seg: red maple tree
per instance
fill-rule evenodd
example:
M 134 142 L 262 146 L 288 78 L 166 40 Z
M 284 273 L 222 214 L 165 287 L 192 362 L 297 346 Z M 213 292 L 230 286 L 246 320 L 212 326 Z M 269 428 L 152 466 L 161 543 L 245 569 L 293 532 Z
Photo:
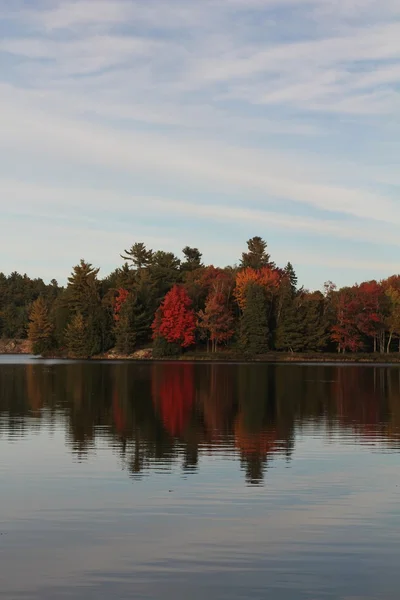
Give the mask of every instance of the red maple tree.
M 120 317 L 120 312 L 122 308 L 122 307 L 126 301 L 129 294 L 129 293 L 126 289 L 122 288 L 121 287 L 118 291 L 116 298 L 115 296 L 114 305 L 114 319 L 117 323 L 118 322 Z
M 232 312 L 227 303 L 227 300 L 224 294 L 219 292 L 214 293 L 212 292 L 207 299 L 204 311 L 199 311 L 199 327 L 208 334 L 212 347 L 212 352 L 216 352 L 218 344 L 226 342 L 233 336 L 234 332 L 233 324 L 234 320 Z
M 178 344 L 183 348 L 191 346 L 195 341 L 196 318 L 192 306 L 192 302 L 184 287 L 175 285 L 166 295 L 160 307 L 152 325 L 153 333 L 153 338 L 162 337 L 169 342 Z

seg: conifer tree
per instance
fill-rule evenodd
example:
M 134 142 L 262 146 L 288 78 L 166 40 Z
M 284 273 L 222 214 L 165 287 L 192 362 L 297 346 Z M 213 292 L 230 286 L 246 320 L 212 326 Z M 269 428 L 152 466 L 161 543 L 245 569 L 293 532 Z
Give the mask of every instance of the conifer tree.
M 255 236 L 247 241 L 248 252 L 243 252 L 240 264 L 241 267 L 244 268 L 250 267 L 254 269 L 260 269 L 267 266 L 272 267 L 275 265 L 270 261 L 270 256 L 267 252 L 267 243 L 260 236 Z
M 137 242 L 132 246 L 130 250 L 124 250 L 125 254 L 120 257 L 131 262 L 136 269 L 140 270 L 144 268 L 148 267 L 152 260 L 153 256 L 153 251 L 146 248 L 145 244 L 141 242 Z
M 81 313 L 77 313 L 66 327 L 65 337 L 68 351 L 71 356 L 75 358 L 88 358 L 90 355 L 90 341 L 88 341 L 87 332 L 87 325 L 84 318 Z
M 54 329 L 49 316 L 49 312 L 45 300 L 40 296 L 33 304 L 30 312 L 29 319 L 28 337 L 32 345 L 32 352 L 36 355 L 46 354 L 53 346 L 53 331 Z
M 293 296 L 297 292 L 297 287 L 298 279 L 292 264 L 288 262 L 284 270 L 285 273 L 290 283 L 291 288 Z
M 131 354 L 137 344 L 147 342 L 151 328 L 151 316 L 143 305 L 139 298 L 135 293 L 131 292 L 128 296 L 123 304 L 119 313 L 119 318 L 117 322 L 115 336 L 116 334 L 116 342 L 117 350 L 123 354 Z
M 269 350 L 269 332 L 268 319 L 267 302 L 264 290 L 262 286 L 256 283 L 249 283 L 246 290 L 246 303 L 240 323 L 240 344 L 243 350 L 247 355 L 251 356 L 264 353 Z
M 181 264 L 181 270 L 186 272 L 193 271 L 197 270 L 203 266 L 202 261 L 201 263 L 202 256 L 201 252 L 196 248 L 191 247 L 187 246 L 182 250 L 185 260 Z

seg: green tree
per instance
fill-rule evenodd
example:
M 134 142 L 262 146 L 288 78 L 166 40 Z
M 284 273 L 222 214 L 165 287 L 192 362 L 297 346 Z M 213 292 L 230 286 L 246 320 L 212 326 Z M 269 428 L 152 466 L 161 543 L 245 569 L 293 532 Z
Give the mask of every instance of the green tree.
M 68 282 L 66 299 L 69 305 L 74 312 L 80 312 L 84 317 L 88 317 L 95 307 L 100 303 L 99 288 L 99 282 L 97 277 L 99 270 L 92 267 L 92 265 L 81 259 L 80 264 L 73 267 L 72 275 L 68 278 Z
M 151 249 L 147 249 L 144 243 L 138 242 L 132 246 L 130 250 L 124 250 L 125 254 L 120 256 L 125 260 L 130 261 L 136 269 L 140 270 L 147 267 L 151 264 L 153 257 L 153 252 Z
M 294 296 L 297 290 L 298 279 L 292 264 L 288 262 L 284 269 L 284 271 L 290 283 L 291 289 L 293 296 Z
M 202 260 L 202 255 L 200 251 L 196 248 L 191 248 L 193 247 L 186 246 L 182 251 L 185 258 L 181 265 L 181 271 L 187 272 L 194 271 L 203 267 Z
M 81 260 L 79 265 L 74 267 L 71 275 L 68 279 L 68 284 L 64 298 L 66 304 L 70 310 L 70 314 L 74 316 L 78 314 L 83 317 L 86 329 L 86 334 L 87 342 L 85 352 L 90 356 L 101 352 L 108 349 L 113 343 L 112 332 L 113 324 L 111 310 L 106 301 L 102 302 L 100 293 L 101 287 L 98 275 L 99 269 L 93 268 L 91 264 Z
M 33 304 L 29 316 L 29 321 L 28 337 L 32 345 L 32 350 L 35 355 L 44 355 L 52 349 L 54 343 L 53 336 L 53 326 L 50 319 L 47 305 L 43 297 L 39 297 Z
M 246 290 L 246 304 L 241 318 L 240 327 L 240 344 L 243 350 L 247 355 L 251 356 L 264 353 L 269 350 L 269 335 L 268 312 L 267 302 L 265 292 L 262 286 L 256 283 L 248 283 Z
M 175 284 L 181 282 L 182 274 L 180 270 L 180 260 L 171 252 L 158 251 L 153 254 L 151 263 L 149 267 L 149 273 L 152 281 L 155 285 L 157 292 L 157 305 L 161 300 Z
M 68 351 L 71 356 L 75 358 L 88 358 L 90 355 L 90 348 L 91 342 L 88 338 L 87 331 L 87 324 L 82 314 L 78 312 L 72 319 L 70 323 L 67 326 L 65 336 Z
M 265 266 L 275 266 L 270 261 L 270 255 L 266 252 L 267 244 L 260 236 L 256 236 L 247 241 L 248 252 L 243 252 L 240 264 L 241 267 L 244 268 L 250 267 L 254 269 L 259 269 Z
M 148 341 L 151 330 L 152 315 L 142 303 L 139 296 L 132 291 L 128 296 L 121 309 L 116 327 L 116 346 L 118 351 L 123 354 L 130 355 L 134 350 L 136 345 Z

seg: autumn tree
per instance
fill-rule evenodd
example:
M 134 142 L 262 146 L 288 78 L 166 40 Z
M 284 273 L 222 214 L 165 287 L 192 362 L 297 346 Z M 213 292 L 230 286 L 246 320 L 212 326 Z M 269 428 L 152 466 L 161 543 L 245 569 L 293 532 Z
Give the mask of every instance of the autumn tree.
M 208 297 L 206 302 L 205 309 L 199 312 L 199 326 L 200 330 L 204 331 L 207 337 L 207 341 L 210 340 L 212 352 L 216 352 L 219 344 L 225 343 L 233 336 L 234 332 L 233 324 L 234 320 L 232 312 L 223 293 L 219 292 L 212 292 Z
M 29 316 L 29 322 L 28 337 L 32 345 L 32 350 L 35 355 L 44 355 L 52 349 L 54 341 L 53 338 L 53 325 L 50 319 L 47 305 L 43 297 L 40 296 L 33 304 Z
M 251 356 L 266 353 L 269 349 L 269 332 L 267 306 L 265 291 L 261 285 L 252 281 L 246 288 L 245 305 L 240 323 L 240 346 L 246 354 Z
M 242 257 L 240 263 L 240 267 L 245 268 L 250 267 L 254 269 L 261 269 L 262 267 L 275 266 L 270 261 L 270 256 L 267 252 L 267 244 L 260 236 L 255 236 L 247 241 L 247 245 L 248 251 L 242 253 Z
M 386 326 L 388 330 L 388 339 L 386 349 L 387 353 L 389 353 L 391 344 L 394 335 L 399 339 L 399 353 L 400 351 L 400 289 L 396 289 L 395 287 L 390 285 L 386 290 L 385 293 L 389 303 L 388 309 L 388 313 L 385 322 Z
M 175 285 L 165 297 L 157 313 L 152 326 L 153 330 L 153 338 L 155 341 L 164 340 L 168 343 L 174 344 L 180 348 L 186 348 L 194 344 L 195 340 L 196 318 L 192 306 L 192 302 L 183 286 Z
M 331 339 L 337 343 L 338 352 L 345 352 L 348 350 L 355 353 L 363 347 L 363 341 L 361 333 L 357 326 L 357 318 L 360 312 L 360 305 L 356 290 L 350 287 L 346 287 L 335 293 L 335 297 L 336 315 L 334 325 L 332 326 Z
M 260 269 L 256 269 L 249 267 L 238 272 L 236 276 L 236 286 L 234 292 L 235 297 L 241 310 L 243 311 L 246 305 L 247 291 L 248 286 L 253 283 L 263 287 L 266 295 L 272 295 L 278 291 L 282 276 L 282 272 L 277 269 L 268 267 L 264 267 Z

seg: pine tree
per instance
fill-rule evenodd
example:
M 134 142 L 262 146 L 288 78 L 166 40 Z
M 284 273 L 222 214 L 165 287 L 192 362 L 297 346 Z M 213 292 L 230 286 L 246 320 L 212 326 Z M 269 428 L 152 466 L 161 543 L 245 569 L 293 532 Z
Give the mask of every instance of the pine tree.
M 79 264 L 74 267 L 71 275 L 68 279 L 68 284 L 66 292 L 66 300 L 68 304 L 73 312 L 80 312 L 84 317 L 88 317 L 95 307 L 100 304 L 99 283 L 97 276 L 100 269 L 94 269 L 90 263 L 87 263 L 82 259 Z
M 120 256 L 127 261 L 131 261 L 135 268 L 139 270 L 148 267 L 152 260 L 153 256 L 153 251 L 147 249 L 144 243 L 138 242 L 133 245 L 130 250 L 124 250 L 125 254 Z
M 32 346 L 32 350 L 35 355 L 40 355 L 45 354 L 52 349 L 54 343 L 53 334 L 54 329 L 49 316 L 49 312 L 45 300 L 40 296 L 33 304 L 29 316 L 29 322 L 28 336 Z
M 68 351 L 71 356 L 75 358 L 88 358 L 90 355 L 90 341 L 88 341 L 87 332 L 87 325 L 84 318 L 81 313 L 77 313 L 72 319 L 70 323 L 67 326 L 65 336 Z
M 126 299 L 119 313 L 119 318 L 116 327 L 116 344 L 117 350 L 123 354 L 131 354 L 137 344 L 147 342 L 151 328 L 151 315 L 141 301 L 137 294 L 131 292 Z
M 241 259 L 240 266 L 244 268 L 250 267 L 254 269 L 260 269 L 266 266 L 272 267 L 276 266 L 270 261 L 270 255 L 266 252 L 267 244 L 260 236 L 256 236 L 247 241 L 248 252 L 244 252 Z
M 269 331 L 266 296 L 263 287 L 255 283 L 251 283 L 247 286 L 246 293 L 246 303 L 240 323 L 240 344 L 243 350 L 247 355 L 251 356 L 266 353 L 269 349 Z
M 197 270 L 203 266 L 202 261 L 201 263 L 202 256 L 201 252 L 196 248 L 191 248 L 193 247 L 186 246 L 182 251 L 185 258 L 181 265 L 181 270 L 186 272 L 193 271 Z
M 296 293 L 297 289 L 298 278 L 292 265 L 289 261 L 284 270 L 285 273 L 290 283 L 291 288 L 293 296 Z
M 275 334 L 275 349 L 284 351 L 297 352 L 302 350 L 304 345 L 303 316 L 295 300 L 291 299 L 284 305 L 282 310 Z

